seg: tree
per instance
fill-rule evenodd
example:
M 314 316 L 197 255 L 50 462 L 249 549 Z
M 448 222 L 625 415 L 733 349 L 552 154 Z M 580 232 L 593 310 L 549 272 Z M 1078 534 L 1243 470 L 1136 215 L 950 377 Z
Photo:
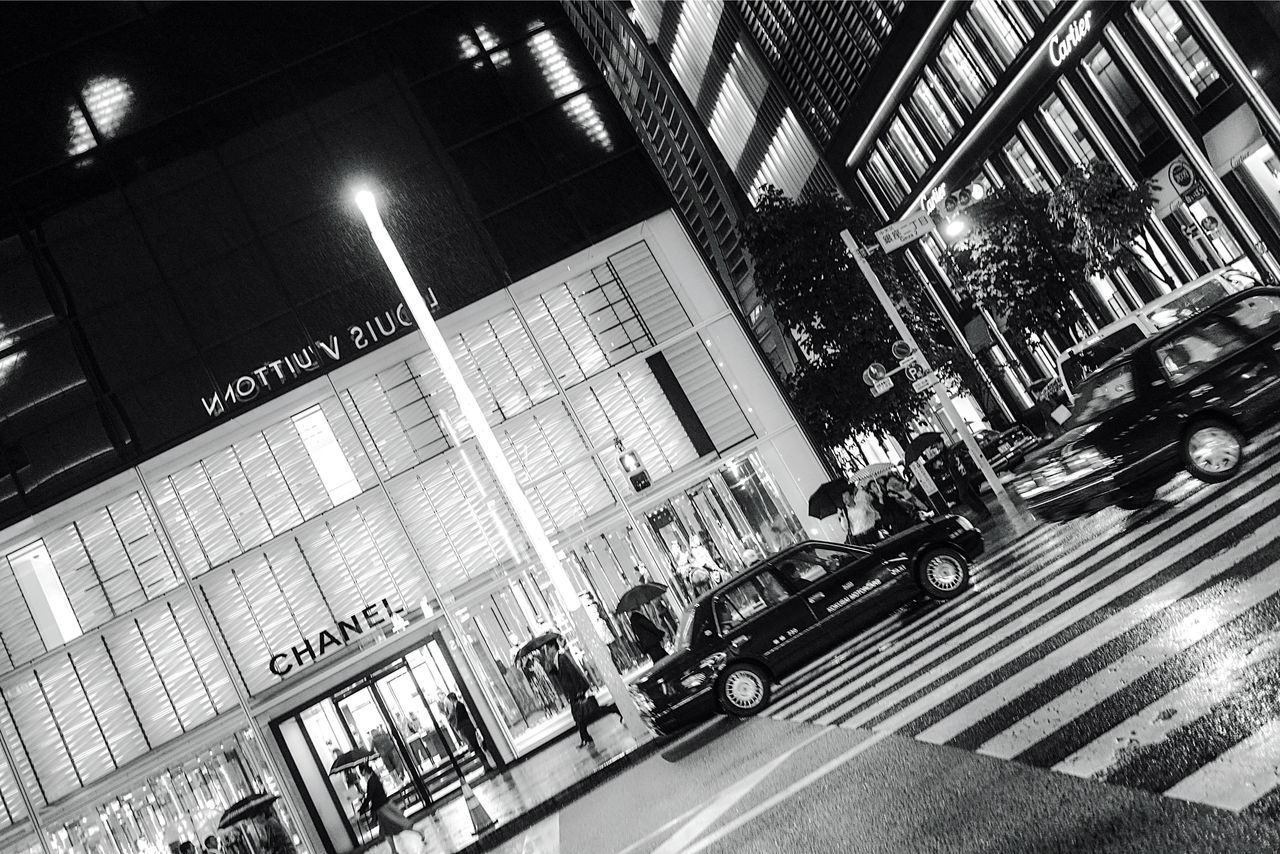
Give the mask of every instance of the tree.
M 1074 232 L 1071 248 L 1085 258 L 1087 274 L 1106 274 L 1120 268 L 1144 271 L 1173 283 L 1158 272 L 1160 266 L 1145 227 L 1155 204 L 1148 184 L 1130 186 L 1110 164 L 1096 159 L 1071 169 L 1052 193 L 1049 205 L 1050 215 L 1058 225 Z M 1144 254 L 1150 263 L 1142 264 Z
M 1050 213 L 1050 195 L 1032 191 L 1016 183 L 988 194 L 983 200 L 968 208 L 963 215 L 970 221 L 970 232 L 948 252 L 957 274 L 955 283 L 959 295 L 1004 321 L 1006 332 L 1028 346 L 1033 335 L 1050 330 L 1081 331 L 1083 314 L 1071 296 L 1072 289 L 1086 280 L 1086 259 L 1073 249 L 1073 230 L 1057 222 Z
M 781 325 L 793 333 L 801 355 L 796 373 L 787 380 L 789 394 L 820 443 L 834 453 L 859 433 L 890 434 L 905 444 L 912 424 L 925 412 L 926 395 L 913 392 L 900 373 L 891 392 L 873 398 L 861 375 L 873 361 L 896 367 L 890 349 L 897 336 L 887 316 L 847 252 L 839 234 L 846 227 L 863 244 L 874 244 L 872 216 L 833 194 L 791 200 L 775 187 L 767 187 L 743 227 L 746 244 L 754 262 L 756 284 L 762 299 L 771 305 Z M 870 261 L 932 364 L 954 378 L 953 351 L 944 344 L 940 321 L 915 288 L 909 286 L 892 260 L 878 252 Z

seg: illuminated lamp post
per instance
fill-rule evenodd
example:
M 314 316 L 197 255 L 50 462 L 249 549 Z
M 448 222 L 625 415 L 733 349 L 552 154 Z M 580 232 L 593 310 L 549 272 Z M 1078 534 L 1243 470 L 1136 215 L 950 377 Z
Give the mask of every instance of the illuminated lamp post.
M 588 656 L 604 680 L 630 734 L 641 743 L 650 736 L 627 686 L 584 608 L 570 579 L 526 494 L 520 485 L 487 420 L 381 218 L 374 193 L 367 189 L 358 189 L 355 199 L 378 249 L 422 335 L 453 392 L 461 410 L 527 538 L 551 581 L 555 587 Z

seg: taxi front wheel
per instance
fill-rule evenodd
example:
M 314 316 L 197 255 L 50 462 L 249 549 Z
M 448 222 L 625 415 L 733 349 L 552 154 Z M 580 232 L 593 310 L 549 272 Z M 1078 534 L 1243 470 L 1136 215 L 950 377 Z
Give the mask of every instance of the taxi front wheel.
M 737 717 L 749 717 L 758 714 L 768 703 L 770 695 L 770 682 L 768 676 L 762 668 L 749 662 L 735 662 L 726 667 L 718 681 L 718 692 L 720 704 L 725 713 Z
M 950 547 L 940 547 L 929 550 L 921 557 L 918 564 L 917 575 L 919 583 L 926 594 L 933 599 L 948 600 L 960 595 L 969 585 L 970 577 L 968 560 L 962 553 Z

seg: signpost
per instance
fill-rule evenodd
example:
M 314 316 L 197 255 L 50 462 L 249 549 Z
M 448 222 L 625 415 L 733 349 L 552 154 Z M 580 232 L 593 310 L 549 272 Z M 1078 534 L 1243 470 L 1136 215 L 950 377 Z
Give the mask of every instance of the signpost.
M 875 381 L 871 386 L 869 391 L 873 397 L 878 397 L 890 391 L 893 387 L 893 381 L 890 377 Z
M 875 235 L 881 246 L 886 253 L 915 241 L 929 232 L 933 227 L 932 217 L 928 211 L 918 211 L 903 220 L 876 231 Z
M 929 371 L 912 383 L 912 390 L 918 392 L 935 387 L 940 383 L 940 376 L 934 371 Z
M 913 335 L 885 290 L 878 277 L 865 258 L 862 249 L 846 229 L 841 231 L 840 236 L 861 272 L 889 317 L 900 337 L 911 349 L 913 358 L 925 371 L 923 379 L 933 379 L 932 389 L 942 408 L 946 421 L 959 435 L 971 457 L 977 464 L 1002 509 L 1017 529 L 1023 529 L 1023 521 L 1011 499 L 986 457 L 974 438 L 968 426 L 960 416 L 946 390 L 937 380 L 937 375 L 929 368 L 928 363 Z M 930 385 L 925 383 L 915 390 L 922 390 Z

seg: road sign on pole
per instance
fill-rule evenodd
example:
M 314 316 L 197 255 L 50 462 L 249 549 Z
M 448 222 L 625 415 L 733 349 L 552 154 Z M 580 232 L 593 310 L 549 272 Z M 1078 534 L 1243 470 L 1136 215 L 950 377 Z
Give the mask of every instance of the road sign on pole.
M 918 392 L 938 385 L 940 381 L 939 375 L 933 371 L 929 371 L 919 378 L 914 380 L 912 384 L 912 390 Z
M 886 253 L 892 251 L 916 240 L 928 233 L 933 227 L 932 217 L 928 211 L 917 211 L 903 220 L 875 231 L 876 238 Z
M 1023 528 L 1024 522 L 1004 487 L 981 449 L 977 444 L 967 424 L 960 416 L 946 390 L 939 383 L 933 390 L 941 406 L 949 427 L 957 432 L 988 483 L 1002 509 L 1018 529 Z M 841 231 L 840 236 L 902 339 L 913 349 L 915 358 L 927 368 L 927 363 L 914 337 L 848 229 Z
M 892 389 L 894 384 L 892 378 L 885 378 L 877 381 L 869 387 L 872 397 L 878 397 L 886 393 Z

